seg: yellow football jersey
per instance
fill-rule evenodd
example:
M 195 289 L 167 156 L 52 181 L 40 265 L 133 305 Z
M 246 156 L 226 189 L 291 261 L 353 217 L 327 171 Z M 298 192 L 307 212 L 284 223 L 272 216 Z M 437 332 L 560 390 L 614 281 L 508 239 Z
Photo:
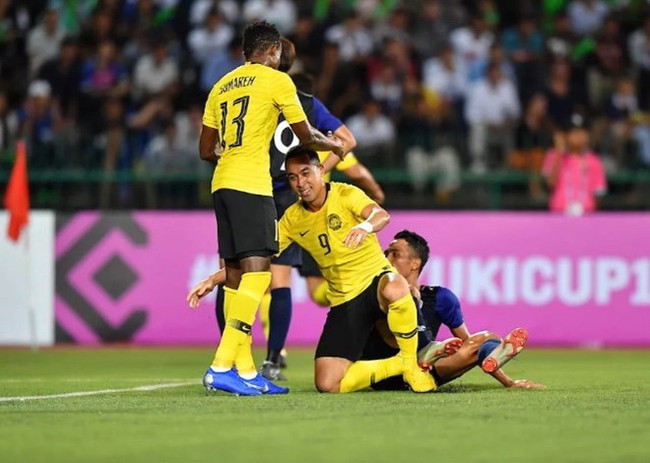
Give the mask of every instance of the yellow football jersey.
M 222 77 L 213 87 L 208 97 L 203 117 L 203 125 L 219 130 L 222 153 L 213 175 L 212 184 L 212 192 L 225 188 L 259 195 L 272 196 L 272 186 L 270 172 L 269 146 L 281 111 L 290 125 L 307 119 L 299 100 L 294 83 L 288 75 L 261 64 L 253 63 L 246 63 Z
M 376 234 L 369 234 L 361 245 L 356 250 L 345 246 L 344 240 L 352 227 L 362 222 L 361 213 L 368 205 L 375 204 L 364 192 L 355 186 L 336 182 L 327 184 L 329 189 L 327 198 L 322 208 L 316 212 L 308 211 L 300 200 L 286 210 L 279 223 L 280 253 L 292 242 L 296 242 L 313 256 L 318 264 L 324 277 L 329 282 L 328 299 L 333 307 L 353 299 L 370 285 L 374 277 L 383 270 L 393 269 L 384 255 Z
M 359 163 L 353 152 L 349 152 L 344 158 L 343 160 L 338 163 L 334 168 L 339 171 L 343 171 Z M 322 162 L 329 156 L 331 152 L 325 151 L 321 151 L 317 153 L 322 164 Z M 331 172 L 328 172 L 323 175 L 324 180 L 329 183 L 331 176 Z

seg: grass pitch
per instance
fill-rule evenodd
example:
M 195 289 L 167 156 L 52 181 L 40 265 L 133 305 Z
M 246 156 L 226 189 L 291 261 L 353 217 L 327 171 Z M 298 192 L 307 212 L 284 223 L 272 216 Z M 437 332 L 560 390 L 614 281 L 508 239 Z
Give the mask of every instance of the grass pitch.
M 650 462 L 650 351 L 610 351 L 528 350 L 505 368 L 514 378 L 528 378 L 548 385 L 546 390 L 507 390 L 478 370 L 442 388 L 440 393 L 419 395 L 407 392 L 361 392 L 344 395 L 322 395 L 312 389 L 312 351 L 290 350 L 288 375 L 291 392 L 288 396 L 237 397 L 205 394 L 199 381 L 212 356 L 212 349 L 57 349 L 34 352 L 19 350 L 0 350 L 0 461 L 9 463 L 28 462 L 249 462 L 493 462 Z M 3 401 L 7 397 L 52 395 L 109 389 L 119 391 L 87 396 Z M 184 382 L 193 383 L 165 389 L 133 391 L 135 387 Z

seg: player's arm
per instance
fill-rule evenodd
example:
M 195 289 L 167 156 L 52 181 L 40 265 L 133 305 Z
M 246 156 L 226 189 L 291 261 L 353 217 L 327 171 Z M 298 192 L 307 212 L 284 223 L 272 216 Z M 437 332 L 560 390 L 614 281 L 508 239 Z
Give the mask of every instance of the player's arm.
M 333 135 L 340 140 L 343 146 L 343 150 L 345 154 L 351 152 L 357 145 L 356 139 L 350 130 L 345 125 L 341 124 L 334 130 Z M 331 171 L 341 160 L 336 154 L 331 153 L 322 163 L 325 172 Z M 371 199 L 376 199 L 372 196 L 371 194 Z M 363 187 L 362 189 L 367 192 Z
M 200 299 L 211 292 L 218 285 L 224 284 L 226 280 L 226 273 L 225 268 L 222 268 L 197 284 L 188 294 L 186 298 L 190 308 L 195 308 L 199 305 Z
M 342 160 L 345 154 L 342 143 L 338 138 L 332 137 L 331 138 L 324 135 L 309 124 L 309 123 L 306 119 L 300 122 L 290 124 L 291 128 L 298 138 L 301 145 L 304 145 L 316 151 L 331 151 Z
M 203 125 L 202 127 L 199 144 L 199 155 L 202 160 L 216 164 L 218 161 L 219 131 L 209 126 Z
M 384 228 L 389 223 L 390 219 L 388 212 L 375 203 L 367 205 L 361 212 L 360 217 L 365 220 L 352 228 L 344 240 L 345 245 L 353 249 L 358 247 L 363 241 L 368 234 L 377 232 Z
M 369 170 L 361 163 L 357 163 L 347 168 L 343 171 L 346 176 L 351 179 L 353 183 L 363 190 L 369 197 L 381 205 L 385 199 L 385 195 L 382 188 L 377 182 Z
M 455 328 L 450 328 L 450 330 L 453 335 L 454 336 L 459 338 L 464 341 L 468 338 L 470 337 L 470 333 L 465 323 L 462 323 L 461 325 Z

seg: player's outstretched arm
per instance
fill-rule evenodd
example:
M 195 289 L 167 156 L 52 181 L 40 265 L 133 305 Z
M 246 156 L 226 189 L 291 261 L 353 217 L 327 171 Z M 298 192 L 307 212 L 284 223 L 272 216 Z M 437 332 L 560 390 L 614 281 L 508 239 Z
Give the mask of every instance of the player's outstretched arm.
M 190 308 L 194 308 L 198 307 L 201 298 L 213 291 L 216 286 L 225 283 L 226 277 L 226 273 L 224 268 L 222 268 L 197 284 L 187 295 L 186 299 L 189 304 Z
M 342 143 L 338 138 L 332 137 L 327 137 L 313 127 L 306 120 L 296 123 L 290 125 L 292 129 L 298 138 L 301 144 L 317 151 L 331 151 L 340 158 L 343 159 L 345 154 Z
M 388 212 L 376 204 L 372 203 L 365 207 L 361 213 L 361 217 L 366 220 L 352 227 L 344 241 L 345 245 L 353 249 L 357 248 L 363 241 L 367 235 L 381 230 L 389 223 L 390 219 Z

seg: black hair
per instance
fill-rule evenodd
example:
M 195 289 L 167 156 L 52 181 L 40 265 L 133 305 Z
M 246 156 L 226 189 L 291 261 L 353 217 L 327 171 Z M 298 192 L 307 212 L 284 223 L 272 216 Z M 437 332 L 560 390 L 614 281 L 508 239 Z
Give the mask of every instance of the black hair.
M 298 91 L 309 95 L 313 95 L 314 77 L 307 73 L 302 72 L 300 73 L 291 74 L 290 76 L 292 80 L 296 86 Z
M 245 29 L 243 35 L 242 47 L 245 58 L 248 59 L 257 52 L 263 52 L 274 46 L 280 46 L 280 34 L 276 26 L 265 21 L 261 21 L 248 25 Z
M 320 166 L 321 164 L 320 159 L 316 151 L 306 146 L 302 145 L 298 145 L 288 151 L 285 157 L 285 165 L 292 159 L 304 156 L 308 158 L 310 164 L 316 166 Z
M 421 273 L 429 258 L 430 249 L 426 240 L 421 236 L 414 232 L 407 230 L 403 230 L 394 235 L 395 240 L 401 239 L 407 242 L 409 246 L 415 254 L 421 261 L 418 271 L 418 275 Z

